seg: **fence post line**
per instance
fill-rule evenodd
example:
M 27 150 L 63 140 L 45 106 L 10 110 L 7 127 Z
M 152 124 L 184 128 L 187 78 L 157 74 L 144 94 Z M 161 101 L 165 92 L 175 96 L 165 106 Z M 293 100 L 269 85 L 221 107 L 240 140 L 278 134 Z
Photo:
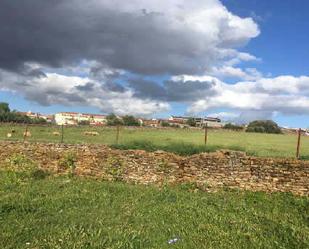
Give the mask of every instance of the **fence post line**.
M 28 134 L 28 124 L 26 124 L 25 133 L 24 131 L 23 138 L 23 144 L 26 140 L 26 138 Z
M 298 131 L 297 147 L 296 154 L 296 158 L 299 159 L 300 157 L 300 147 L 301 135 L 301 131 L 302 131 L 300 127 Z
M 205 130 L 204 139 L 205 147 L 207 145 L 208 135 L 208 125 L 206 121 Z
M 117 125 L 116 136 L 116 144 L 120 143 L 119 142 L 119 137 L 120 127 L 121 126 Z
M 64 126 L 62 123 L 61 128 L 61 143 L 65 142 L 64 141 Z

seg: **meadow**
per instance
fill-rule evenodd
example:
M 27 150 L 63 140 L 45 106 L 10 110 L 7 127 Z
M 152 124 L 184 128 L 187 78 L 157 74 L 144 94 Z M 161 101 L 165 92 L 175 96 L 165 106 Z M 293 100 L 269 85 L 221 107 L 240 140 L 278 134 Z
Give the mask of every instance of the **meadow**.
M 188 155 L 205 151 L 214 151 L 220 149 L 228 149 L 244 151 L 250 155 L 266 157 L 295 157 L 297 138 L 296 134 L 270 134 L 250 133 L 224 130 L 208 129 L 208 137 L 207 146 L 204 145 L 204 131 L 199 129 L 165 129 L 120 127 L 118 143 L 117 142 L 117 131 L 115 127 L 98 127 L 80 126 L 78 127 L 64 127 L 64 143 L 77 144 L 85 143 L 104 144 L 112 146 L 121 149 L 142 149 L 150 151 L 159 150 L 164 150 L 177 153 L 183 155 Z M 25 139 L 30 142 L 61 142 L 61 136 L 55 136 L 52 132 L 57 132 L 61 133 L 61 126 L 29 126 L 28 129 L 31 133 L 31 137 Z M 0 124 L 0 140 L 22 141 L 25 126 L 18 125 Z M 302 135 L 301 142 L 301 156 L 304 160 L 309 158 L 309 137 Z M 84 135 L 84 131 L 95 131 L 100 134 L 96 136 Z M 11 138 L 7 138 L 7 134 L 13 129 L 15 130 Z
M 244 151 L 250 155 L 266 157 L 295 157 L 297 138 L 296 134 L 286 134 L 282 135 L 239 132 L 223 130 L 209 129 L 207 146 L 204 145 L 204 131 L 192 129 L 166 129 L 144 128 L 138 128 L 120 127 L 119 141 L 116 144 L 116 134 L 117 132 L 115 127 L 94 127 L 81 126 L 77 127 L 64 127 L 64 142 L 73 144 L 76 143 L 93 143 L 106 144 L 121 149 L 143 149 L 151 151 L 156 150 L 164 150 L 174 152 L 183 155 L 188 155 L 205 151 L 214 151 L 220 149 L 228 149 Z M 52 132 L 57 132 L 61 133 L 61 126 L 29 126 L 28 129 L 31 133 L 31 137 L 27 138 L 27 141 L 46 142 L 61 142 L 61 136 L 55 136 Z M 23 140 L 23 133 L 25 130 L 25 126 L 18 125 L 0 124 L 0 140 Z M 301 156 L 304 160 L 309 158 L 309 137 L 302 136 L 301 143 Z M 96 131 L 100 134 L 96 136 L 84 135 L 84 131 Z M 13 129 L 16 131 L 10 139 L 5 136 Z
M 75 177 L 53 176 L 42 173 L 16 172 L 1 169 L 0 174 L 0 248 L 5 249 L 42 248 L 46 249 L 65 248 L 87 249 L 102 248 L 116 249 L 179 248 L 239 249 L 244 248 L 309 248 L 309 199 L 305 197 L 298 197 L 285 193 L 276 193 L 270 194 L 264 193 L 222 189 L 217 192 L 209 193 L 198 190 L 194 185 L 165 186 L 161 187 L 131 185 L 119 182 L 107 182 Z

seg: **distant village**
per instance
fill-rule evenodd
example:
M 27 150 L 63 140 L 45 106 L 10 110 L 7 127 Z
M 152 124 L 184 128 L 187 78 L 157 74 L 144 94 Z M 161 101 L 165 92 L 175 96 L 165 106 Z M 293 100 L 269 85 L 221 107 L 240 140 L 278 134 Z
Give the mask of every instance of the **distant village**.
M 30 112 L 18 112 L 21 114 L 33 119 L 44 119 L 48 123 L 53 123 L 59 125 L 63 125 L 76 126 L 82 124 L 88 124 L 94 126 L 104 126 L 108 124 L 108 115 L 96 114 L 83 113 L 71 112 L 63 112 L 57 113 L 53 115 L 46 115 L 29 111 Z M 136 118 L 140 126 L 153 127 L 176 127 L 183 128 L 192 126 L 197 127 L 202 127 L 206 126 L 214 128 L 221 128 L 225 125 L 219 118 L 215 117 L 196 117 L 174 116 L 169 117 L 171 118 L 163 119 L 159 119 L 151 118 L 153 119 L 140 118 Z M 120 121 L 124 118 L 121 116 L 116 116 Z

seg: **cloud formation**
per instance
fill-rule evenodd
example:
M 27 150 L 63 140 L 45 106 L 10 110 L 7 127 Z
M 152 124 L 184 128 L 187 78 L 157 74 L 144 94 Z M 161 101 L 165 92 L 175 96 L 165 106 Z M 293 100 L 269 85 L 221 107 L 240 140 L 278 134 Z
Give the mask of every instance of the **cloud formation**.
M 55 73 L 47 73 L 38 77 L 25 76 L 12 72 L 0 70 L 0 82 L 1 90 L 6 90 L 21 93 L 25 96 L 26 99 L 39 103 L 41 105 L 52 105 L 83 106 L 91 106 L 99 108 L 104 112 L 114 112 L 121 115 L 129 114 L 146 116 L 158 112 L 163 112 L 169 109 L 168 103 L 152 100 L 136 98 L 130 89 L 125 89 L 120 86 L 117 87 L 117 84 L 102 83 L 87 77 L 67 76 Z
M 15 70 L 21 70 L 25 63 L 33 62 L 56 67 L 63 67 L 84 59 L 97 61 L 103 66 L 145 75 L 154 74 L 192 74 L 203 73 L 214 64 L 238 55 L 236 48 L 245 44 L 259 34 L 258 25 L 250 18 L 241 18 L 231 13 L 217 0 L 196 0 L 192 1 L 180 0 L 141 0 L 127 1 L 117 0 L 113 1 L 107 0 L 69 0 L 65 1 L 57 0 L 45 1 L 29 0 L 25 1 L 11 0 L 1 0 L 0 5 L 0 32 L 2 39 L 0 39 L 0 68 Z
M 241 51 L 241 48 L 261 33 L 257 24 L 252 18 L 243 18 L 232 13 L 218 0 L 134 0 L 130 1 L 116 0 L 69 0 L 65 1 L 59 0 L 40 1 L 34 0 L 21 1 L 15 0 L 1 0 L 0 8 L 0 90 L 14 91 L 41 105 L 83 105 L 99 107 L 103 112 L 114 112 L 118 114 L 148 115 L 168 111 L 171 103 L 185 103 L 188 107 L 187 112 L 194 114 L 209 112 L 220 108 L 230 110 L 219 115 L 246 120 L 256 117 L 271 117 L 274 113 L 291 114 L 309 114 L 309 77 L 282 76 L 267 78 L 254 67 L 243 67 L 241 63 L 262 61 L 255 56 Z M 233 84 L 227 84 L 226 79 L 238 80 Z M 165 79 L 156 81 L 157 77 Z

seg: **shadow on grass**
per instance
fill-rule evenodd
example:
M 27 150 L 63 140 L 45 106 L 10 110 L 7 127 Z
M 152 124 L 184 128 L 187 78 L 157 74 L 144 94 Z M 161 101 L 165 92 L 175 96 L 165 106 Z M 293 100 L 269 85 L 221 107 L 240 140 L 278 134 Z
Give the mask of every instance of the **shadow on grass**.
M 203 145 L 199 145 L 188 143 L 178 142 L 180 143 L 172 143 L 165 145 L 158 145 L 146 140 L 136 140 L 124 144 L 120 144 L 116 145 L 116 144 L 111 145 L 112 148 L 124 150 L 143 150 L 151 152 L 159 150 L 165 151 L 177 154 L 183 156 L 187 156 L 201 153 L 206 152 L 214 152 L 221 149 L 228 149 L 238 151 L 245 151 L 244 148 L 236 146 L 231 146 L 227 147 L 208 145 L 207 146 Z

